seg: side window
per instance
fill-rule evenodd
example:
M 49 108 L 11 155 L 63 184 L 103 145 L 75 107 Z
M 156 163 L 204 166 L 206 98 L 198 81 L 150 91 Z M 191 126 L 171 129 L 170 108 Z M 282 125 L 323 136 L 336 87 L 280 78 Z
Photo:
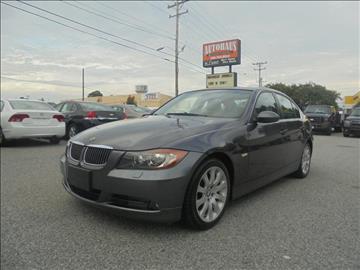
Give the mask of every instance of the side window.
M 61 109 L 62 114 L 63 113 L 67 113 L 74 112 L 76 109 L 76 107 L 74 103 L 65 103 Z
M 287 98 L 281 95 L 277 94 L 276 95 L 279 101 L 281 114 L 281 118 L 286 119 L 297 118 L 297 116 L 291 101 Z
M 272 111 L 276 113 L 278 113 L 278 111 L 275 99 L 272 93 L 268 92 L 267 92 L 260 94 L 260 95 L 257 100 L 254 111 L 254 116 L 256 117 L 260 112 L 265 111 Z
M 61 103 L 54 106 L 54 108 L 58 111 L 60 111 L 62 106 L 63 106 L 63 103 Z
M 291 103 L 292 105 L 295 116 L 295 118 L 300 118 L 300 113 L 298 108 L 293 102 Z

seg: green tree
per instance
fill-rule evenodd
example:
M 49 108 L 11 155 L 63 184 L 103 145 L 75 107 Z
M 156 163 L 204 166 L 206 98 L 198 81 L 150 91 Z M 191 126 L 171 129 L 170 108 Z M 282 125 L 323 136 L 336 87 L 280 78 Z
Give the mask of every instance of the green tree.
M 129 95 L 127 99 L 126 104 L 138 105 L 137 104 L 135 100 L 135 96 L 133 96 Z
M 95 90 L 95 91 L 89 93 L 88 96 L 89 97 L 96 97 L 103 96 L 103 95 L 99 90 Z
M 316 84 L 312 82 L 302 84 L 295 84 L 287 85 L 283 83 L 271 83 L 265 86 L 270 88 L 275 89 L 284 93 L 291 97 L 301 108 L 303 108 L 310 104 L 314 104 L 331 105 L 337 107 L 337 101 L 340 97 L 340 93 L 336 92 L 337 91 L 330 90 L 325 87 L 321 85 Z

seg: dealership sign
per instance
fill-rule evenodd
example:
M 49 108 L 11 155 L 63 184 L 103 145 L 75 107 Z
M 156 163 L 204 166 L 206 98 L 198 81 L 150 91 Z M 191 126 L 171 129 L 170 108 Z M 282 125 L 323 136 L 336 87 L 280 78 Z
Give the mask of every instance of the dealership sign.
M 237 86 L 237 73 L 219 73 L 215 74 L 207 74 L 206 81 L 206 87 L 209 88 L 229 88 Z
M 240 64 L 241 60 L 240 54 L 241 42 L 238 38 L 233 40 L 228 40 L 210 43 L 204 44 L 203 47 L 203 67 L 227 66 Z

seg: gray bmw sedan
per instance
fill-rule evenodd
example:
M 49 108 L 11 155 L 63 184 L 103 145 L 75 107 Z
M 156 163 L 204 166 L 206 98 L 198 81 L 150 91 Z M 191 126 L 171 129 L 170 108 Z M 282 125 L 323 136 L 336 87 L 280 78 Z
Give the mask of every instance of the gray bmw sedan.
M 114 122 L 95 127 L 82 132 L 69 140 L 65 153 L 61 160 L 61 169 L 64 176 L 63 184 L 66 190 L 76 198 L 95 205 L 117 210 L 126 216 L 156 221 L 172 222 L 182 219 L 190 226 L 197 229 L 209 229 L 220 220 L 229 202 L 264 185 L 289 174 L 302 178 L 308 176 L 313 148 L 311 128 L 309 121 L 292 99 L 280 92 L 267 88 L 234 88 L 232 89 L 210 89 L 186 92 L 172 99 L 150 115 L 146 117 L 129 121 Z

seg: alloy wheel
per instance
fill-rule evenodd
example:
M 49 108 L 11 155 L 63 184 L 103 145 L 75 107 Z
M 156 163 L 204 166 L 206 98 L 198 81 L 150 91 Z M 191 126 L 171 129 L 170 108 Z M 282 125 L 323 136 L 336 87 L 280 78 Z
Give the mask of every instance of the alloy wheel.
M 308 172 L 310 168 L 311 156 L 311 150 L 309 145 L 307 143 L 306 145 L 303 152 L 302 159 L 302 171 L 305 176 Z
M 71 126 L 69 129 L 69 136 L 70 138 L 74 137 L 77 133 L 77 130 L 75 126 Z
M 222 168 L 214 166 L 207 169 L 202 176 L 198 184 L 196 195 L 196 208 L 198 215 L 202 221 L 208 223 L 214 221 L 222 212 L 224 208 L 226 202 L 228 191 L 228 183 L 226 175 Z

